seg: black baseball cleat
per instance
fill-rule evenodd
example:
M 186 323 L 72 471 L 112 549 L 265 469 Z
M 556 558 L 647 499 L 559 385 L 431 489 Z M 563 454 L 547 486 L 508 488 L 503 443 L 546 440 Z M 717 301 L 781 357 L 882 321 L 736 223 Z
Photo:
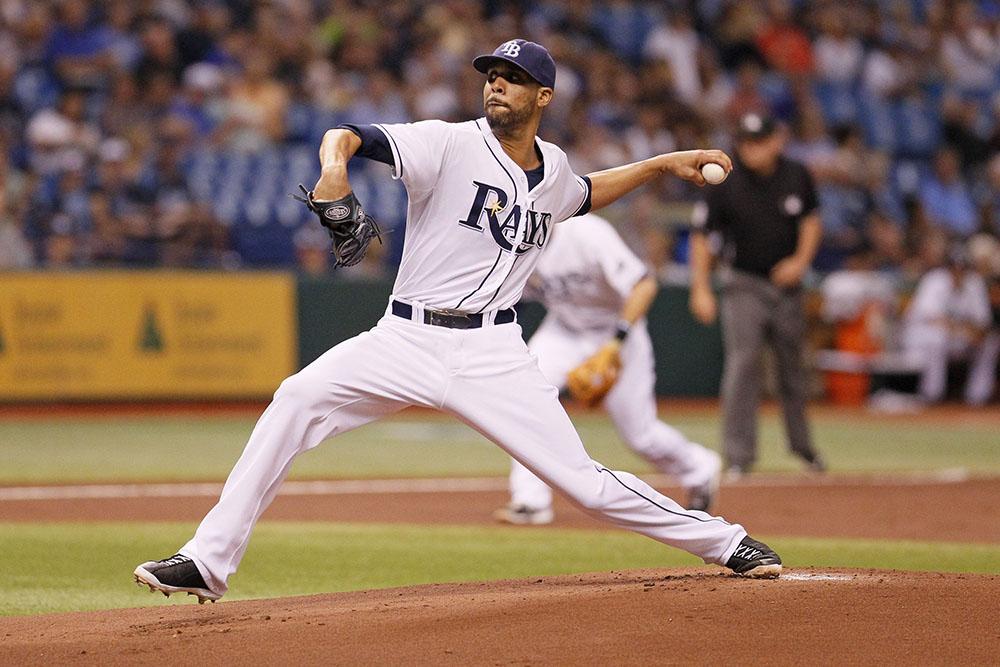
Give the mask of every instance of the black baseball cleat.
M 779 556 L 768 546 L 745 535 L 725 566 L 738 575 L 751 578 L 777 578 L 782 571 L 782 562 Z
M 157 561 L 149 561 L 141 564 L 134 571 L 135 582 L 140 586 L 147 585 L 151 592 L 158 590 L 168 597 L 172 593 L 185 593 L 196 596 L 201 605 L 207 600 L 214 602 L 222 597 L 209 589 L 193 560 L 179 553 L 169 558 Z

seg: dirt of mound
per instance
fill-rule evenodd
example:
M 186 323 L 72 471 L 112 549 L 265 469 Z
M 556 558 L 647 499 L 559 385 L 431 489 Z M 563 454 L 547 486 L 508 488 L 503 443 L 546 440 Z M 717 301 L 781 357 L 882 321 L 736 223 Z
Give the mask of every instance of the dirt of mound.
M 759 481 L 723 486 L 716 512 L 733 521 L 740 522 L 755 534 L 775 536 L 838 537 L 1000 543 L 1000 478 L 975 479 L 952 483 L 880 483 L 876 480 L 845 476 L 814 479 L 777 476 L 774 486 Z M 479 524 L 490 522 L 491 511 L 507 501 L 503 492 L 431 493 L 317 495 L 313 496 L 280 495 L 264 516 L 264 520 L 317 520 L 326 521 Z M 0 504 L 3 521 L 117 521 L 200 520 L 214 503 L 215 497 L 193 497 L 6 501 Z M 590 518 L 558 499 L 556 527 L 604 528 L 610 525 Z M 666 489 L 667 494 L 680 499 L 677 489 Z
M 542 578 L 537 580 L 438 585 L 292 598 L 0 619 L 0 664 L 67 664 L 138 665 L 236 663 L 241 664 L 440 664 L 444 665 L 611 664 L 909 664 L 993 664 L 1000 653 L 1000 627 L 996 623 L 1000 593 L 1000 576 L 845 570 L 792 570 L 776 581 L 754 581 L 725 576 L 715 568 L 678 571 L 636 571 Z

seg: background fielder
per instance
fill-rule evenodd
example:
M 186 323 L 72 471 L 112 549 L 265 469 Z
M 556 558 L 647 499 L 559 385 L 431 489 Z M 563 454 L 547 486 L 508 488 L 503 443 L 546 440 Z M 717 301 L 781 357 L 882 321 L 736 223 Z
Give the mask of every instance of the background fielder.
M 483 90 L 485 118 L 459 123 L 432 121 L 328 130 L 320 147 L 321 175 L 309 199 L 332 204 L 322 208 L 337 214 L 339 201 L 358 213 L 346 167 L 354 155 L 387 162 L 408 189 L 406 238 L 400 267 L 387 311 L 373 329 L 341 343 L 283 382 L 257 423 L 217 502 L 176 556 L 140 564 L 133 572 L 137 581 L 165 593 L 186 592 L 211 601 L 223 595 L 244 554 L 254 526 L 277 493 L 295 458 L 324 440 L 415 405 L 448 412 L 477 430 L 589 513 L 750 577 L 777 577 L 782 561 L 768 546 L 750 539 L 743 527 L 705 513 L 687 510 L 630 474 L 611 470 L 590 459 L 551 385 L 528 353 L 512 311 L 555 223 L 608 204 L 665 172 L 702 184 L 701 165 L 712 160 L 732 167 L 727 154 L 713 150 L 672 153 L 580 177 L 573 173 L 563 150 L 536 137 L 543 110 L 552 99 L 556 65 L 543 46 L 513 39 L 473 62 L 487 77 Z
M 541 301 L 548 313 L 529 343 L 529 350 L 535 357 L 544 376 L 556 387 L 565 388 L 568 373 L 604 346 L 612 346 L 622 362 L 617 379 L 602 402 L 622 439 L 628 446 L 662 472 L 673 475 L 687 492 L 688 509 L 708 510 L 717 487 L 721 460 L 716 453 L 688 440 L 681 432 L 657 419 L 655 392 L 655 362 L 645 317 L 659 287 L 641 260 L 631 251 L 608 222 L 592 213 L 556 227 L 529 282 L 525 297 Z M 511 502 L 493 515 L 500 521 L 517 524 L 543 524 L 553 521 L 551 489 L 514 459 L 509 477 Z

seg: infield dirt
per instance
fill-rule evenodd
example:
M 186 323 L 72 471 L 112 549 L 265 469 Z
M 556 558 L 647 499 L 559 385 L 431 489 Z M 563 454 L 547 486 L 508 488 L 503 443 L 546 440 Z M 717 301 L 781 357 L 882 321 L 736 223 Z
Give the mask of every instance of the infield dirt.
M 860 570 L 789 570 L 781 580 L 757 581 L 725 576 L 718 568 L 664 571 L 647 570 L 480 583 L 448 584 L 305 597 L 0 619 L 0 664 L 55 664 L 147 665 L 178 664 L 384 664 L 388 665 L 673 664 L 952 664 L 994 664 L 1000 648 L 1000 630 L 996 623 L 1000 576 Z

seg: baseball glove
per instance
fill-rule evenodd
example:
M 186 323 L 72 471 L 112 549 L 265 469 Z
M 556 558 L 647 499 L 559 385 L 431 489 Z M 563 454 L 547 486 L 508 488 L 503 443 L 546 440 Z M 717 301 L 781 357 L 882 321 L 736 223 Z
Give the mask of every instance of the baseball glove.
M 567 378 L 567 387 L 570 393 L 575 399 L 588 406 L 594 406 L 604 399 L 616 381 L 621 364 L 619 353 L 620 343 L 616 340 L 607 343 L 603 346 L 593 355 L 571 371 Z
M 332 253 L 336 259 L 335 266 L 351 266 L 357 264 L 363 258 L 372 239 L 377 238 L 381 244 L 381 233 L 377 223 L 373 218 L 365 213 L 353 192 L 340 199 L 329 201 L 315 199 L 312 191 L 306 190 L 303 184 L 298 185 L 304 196 L 292 194 L 293 198 L 303 203 L 318 216 L 320 223 L 327 229 L 332 241 Z

